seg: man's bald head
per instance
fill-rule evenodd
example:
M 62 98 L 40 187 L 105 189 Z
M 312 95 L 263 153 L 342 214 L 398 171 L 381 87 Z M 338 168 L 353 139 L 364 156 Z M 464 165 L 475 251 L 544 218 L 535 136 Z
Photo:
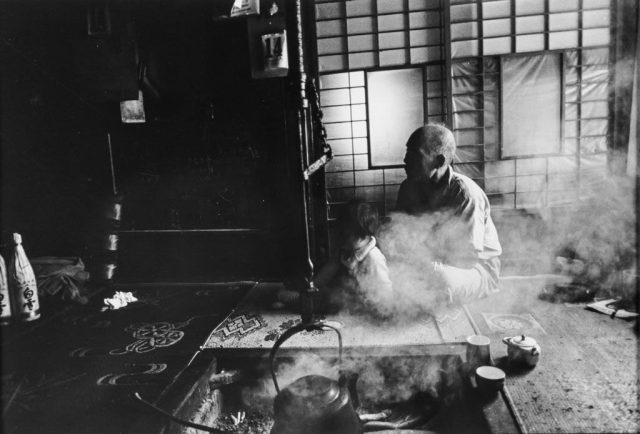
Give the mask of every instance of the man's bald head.
M 435 124 L 427 124 L 415 130 L 411 135 L 407 143 L 407 149 L 420 150 L 428 154 L 435 155 L 443 155 L 445 158 L 445 164 L 448 165 L 452 163 L 456 148 L 455 139 L 452 132 L 447 128 L 441 125 Z

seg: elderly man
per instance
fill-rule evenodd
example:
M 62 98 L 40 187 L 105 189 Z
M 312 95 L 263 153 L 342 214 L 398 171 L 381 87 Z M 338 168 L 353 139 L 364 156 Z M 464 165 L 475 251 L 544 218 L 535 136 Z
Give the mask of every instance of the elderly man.
M 471 179 L 454 171 L 451 167 L 456 148 L 454 136 L 450 130 L 441 125 L 429 124 L 419 128 L 412 133 L 406 145 L 405 167 L 407 178 L 400 186 L 397 202 L 397 210 L 425 218 L 430 222 L 429 249 L 431 256 L 428 260 L 427 273 L 436 284 L 436 288 L 443 291 L 449 300 L 469 300 L 482 297 L 498 290 L 501 247 L 495 227 L 491 218 L 489 201 L 482 189 Z

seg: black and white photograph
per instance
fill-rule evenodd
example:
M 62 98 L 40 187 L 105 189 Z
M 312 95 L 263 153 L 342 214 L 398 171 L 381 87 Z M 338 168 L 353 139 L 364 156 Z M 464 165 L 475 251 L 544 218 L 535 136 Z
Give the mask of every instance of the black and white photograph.
M 639 160 L 640 3 L 636 0 L 0 0 L 0 356 L 1 433 L 11 434 L 365 434 L 640 433 L 639 315 L 640 177 Z

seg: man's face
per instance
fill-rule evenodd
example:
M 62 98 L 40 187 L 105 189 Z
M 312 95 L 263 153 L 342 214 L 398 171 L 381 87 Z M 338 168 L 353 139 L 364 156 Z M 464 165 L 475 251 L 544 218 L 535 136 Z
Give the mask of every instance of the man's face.
M 429 153 L 420 147 L 414 147 L 408 147 L 406 153 L 404 160 L 405 166 L 405 171 L 409 180 L 416 181 L 425 181 L 433 177 L 437 170 L 438 166 L 436 160 L 437 156 L 432 153 Z

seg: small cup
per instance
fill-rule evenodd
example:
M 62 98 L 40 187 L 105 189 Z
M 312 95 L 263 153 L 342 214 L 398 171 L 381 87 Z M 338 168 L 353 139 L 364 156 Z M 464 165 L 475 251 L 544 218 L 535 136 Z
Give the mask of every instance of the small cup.
M 505 372 L 498 368 L 491 366 L 480 366 L 475 370 L 476 376 L 476 383 L 480 391 L 487 394 L 495 393 L 503 388 L 506 375 Z
M 488 337 L 480 335 L 472 335 L 467 338 L 466 358 L 467 364 L 471 372 L 480 366 L 492 365 L 490 353 L 490 340 Z

